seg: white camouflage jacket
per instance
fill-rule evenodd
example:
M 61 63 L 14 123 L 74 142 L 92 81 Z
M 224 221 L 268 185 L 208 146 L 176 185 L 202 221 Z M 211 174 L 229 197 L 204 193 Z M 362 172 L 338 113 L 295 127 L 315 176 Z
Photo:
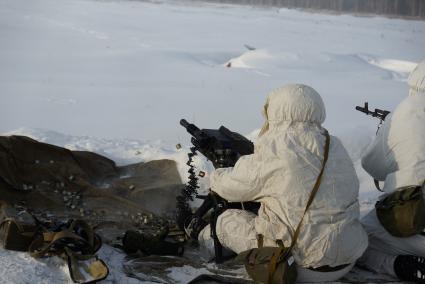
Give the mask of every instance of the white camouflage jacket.
M 217 169 L 211 176 L 211 189 L 229 201 L 261 201 L 261 207 L 255 221 L 255 230 L 269 239 L 284 241 L 285 246 L 289 246 L 295 229 L 300 220 L 313 187 L 322 166 L 325 142 L 324 129 L 320 126 L 325 118 L 325 108 L 320 95 L 310 87 L 302 85 L 289 85 L 271 93 L 263 110 L 267 120 L 255 145 L 255 154 L 241 157 L 233 168 Z M 297 263 L 304 267 L 336 266 L 355 262 L 362 254 L 367 246 L 367 236 L 359 222 L 358 181 L 352 162 L 340 141 L 335 137 L 331 137 L 329 157 L 320 188 L 311 206 L 304 219 L 302 229 L 293 253 Z

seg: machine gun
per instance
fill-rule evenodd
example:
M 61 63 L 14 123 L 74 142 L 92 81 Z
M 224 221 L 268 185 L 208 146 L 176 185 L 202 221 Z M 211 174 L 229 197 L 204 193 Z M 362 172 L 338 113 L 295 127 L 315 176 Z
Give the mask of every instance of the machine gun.
M 372 117 L 376 117 L 380 119 L 382 123 L 383 120 L 384 121 L 387 115 L 391 113 L 390 112 L 386 110 L 376 109 L 373 112 L 369 110 L 368 106 L 368 102 L 364 102 L 364 107 L 356 106 L 355 108 L 356 110 L 364 113 L 367 115 L 371 115 Z
M 184 118 L 179 122 L 192 136 L 191 141 L 197 151 L 201 153 L 212 162 L 215 168 L 233 167 L 241 155 L 248 155 L 254 153 L 254 145 L 250 140 L 239 134 L 231 131 L 222 125 L 218 130 L 214 129 L 199 129 L 196 125 L 188 123 Z
M 197 194 L 198 184 L 198 180 L 193 163 L 193 157 L 199 152 L 213 163 L 214 168 L 220 168 L 233 167 L 241 156 L 254 153 L 254 144 L 245 137 L 222 126 L 218 129 L 199 129 L 196 125 L 189 123 L 184 119 L 179 122 L 188 132 L 192 136 L 191 141 L 193 145 L 188 153 L 189 181 L 186 186 L 181 195 L 177 197 L 177 223 L 180 228 L 186 230 L 188 223 L 195 221 L 190 226 L 198 226 L 204 216 L 208 212 L 214 208 L 210 221 L 214 241 L 215 253 L 215 260 L 218 264 L 223 261 L 221 245 L 218 240 L 215 229 L 215 223 L 218 216 L 228 208 L 234 208 L 258 211 L 259 204 L 254 202 L 238 203 L 230 203 L 225 200 L 216 194 L 212 193 L 206 196 L 200 196 Z M 195 197 L 204 199 L 203 203 L 193 215 L 188 202 L 193 201 Z

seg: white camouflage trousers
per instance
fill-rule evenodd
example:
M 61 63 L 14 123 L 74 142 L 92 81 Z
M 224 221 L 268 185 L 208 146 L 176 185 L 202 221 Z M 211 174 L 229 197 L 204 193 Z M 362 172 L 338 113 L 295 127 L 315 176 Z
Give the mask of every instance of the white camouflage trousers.
M 375 209 L 374 209 L 366 215 L 361 221 L 369 237 L 369 246 L 363 256 L 358 260 L 358 264 L 378 273 L 383 273 L 395 276 L 394 267 L 394 261 L 397 255 L 415 255 L 425 257 L 425 236 L 421 235 L 417 235 L 406 238 L 397 238 L 388 233 L 378 220 Z
M 234 209 L 228 209 L 217 218 L 216 230 L 218 238 L 223 247 L 237 253 L 253 248 L 257 248 L 257 234 L 254 225 L 255 214 L 247 211 Z M 342 277 L 350 271 L 354 264 L 338 271 L 332 272 L 319 272 L 298 266 L 297 267 L 298 277 L 296 282 L 325 282 L 334 281 Z M 211 229 L 209 225 L 200 232 L 198 239 L 203 253 L 212 257 L 214 254 L 214 245 L 211 236 Z M 265 238 L 264 241 L 264 246 L 276 246 L 275 241 Z

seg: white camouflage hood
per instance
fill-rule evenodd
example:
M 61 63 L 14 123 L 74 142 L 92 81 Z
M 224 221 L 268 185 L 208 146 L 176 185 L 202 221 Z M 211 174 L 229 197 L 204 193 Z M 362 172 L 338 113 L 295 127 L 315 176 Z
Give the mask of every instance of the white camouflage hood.
M 321 97 L 314 89 L 308 86 L 300 84 L 290 84 L 272 91 L 267 98 L 262 113 L 266 120 L 260 132 L 259 136 L 262 136 L 269 129 L 270 125 L 277 127 L 283 122 L 303 122 L 321 125 L 324 121 L 326 117 L 325 107 Z

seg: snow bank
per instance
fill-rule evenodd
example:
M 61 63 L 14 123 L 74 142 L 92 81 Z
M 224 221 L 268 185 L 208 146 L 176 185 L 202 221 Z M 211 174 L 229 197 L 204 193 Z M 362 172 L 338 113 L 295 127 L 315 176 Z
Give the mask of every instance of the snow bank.
M 384 70 L 388 71 L 391 75 L 391 79 L 397 80 L 399 81 L 406 82 L 409 75 L 417 65 L 419 63 L 415 62 L 407 61 L 403 60 L 391 59 L 379 58 L 375 56 L 365 55 L 358 55 L 359 58 L 372 65 Z
M 255 68 L 257 62 L 261 62 L 269 60 L 273 60 L 274 57 L 268 52 L 265 50 L 252 50 L 246 52 L 239 56 L 235 58 L 230 59 L 229 61 L 224 64 L 224 66 L 234 68 Z

